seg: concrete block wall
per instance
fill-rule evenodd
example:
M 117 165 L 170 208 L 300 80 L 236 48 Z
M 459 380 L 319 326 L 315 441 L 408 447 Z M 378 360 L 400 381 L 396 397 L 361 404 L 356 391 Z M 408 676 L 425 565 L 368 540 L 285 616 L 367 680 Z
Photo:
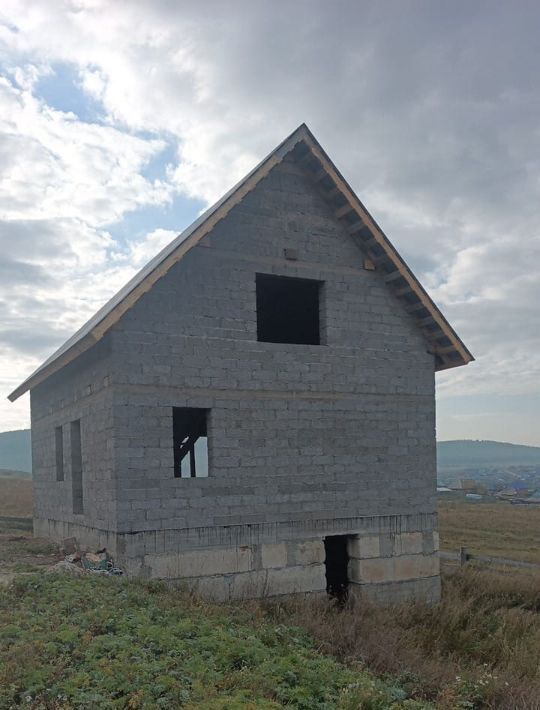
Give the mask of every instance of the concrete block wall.
M 147 391 L 145 395 L 115 394 L 115 460 L 119 471 L 117 512 L 119 532 L 131 532 L 158 529 L 341 517 L 432 511 L 435 484 L 430 445 L 410 444 L 408 437 L 420 442 L 433 428 L 431 416 L 420 403 L 399 397 L 386 402 L 373 395 L 361 398 L 341 396 L 297 396 L 293 399 L 283 395 L 256 397 L 242 392 L 202 396 Z M 210 408 L 209 437 L 209 477 L 190 479 L 173 476 L 172 406 Z
M 434 363 L 421 332 L 377 272 L 364 271 L 361 251 L 312 184 L 294 165 L 280 165 L 161 280 L 119 321 L 112 334 L 116 465 L 118 474 L 118 531 L 127 532 L 195 526 L 228 525 L 357 515 L 432 512 L 435 508 L 435 450 Z M 268 273 L 322 280 L 323 345 L 293 345 L 259 342 L 256 338 L 255 274 Z M 175 479 L 173 475 L 172 407 L 209 408 L 209 479 Z M 283 258 L 284 247 L 297 249 L 299 260 L 291 262 Z
M 97 539 L 98 531 L 116 531 L 116 487 L 114 469 L 113 399 L 110 384 L 111 356 L 110 339 L 106 338 L 75 361 L 31 391 L 31 410 L 34 508 L 34 525 L 36 533 L 59 539 L 70 536 L 76 531 L 89 539 Z M 80 419 L 83 475 L 83 491 L 84 513 L 73 514 L 70 422 Z M 63 433 L 64 480 L 58 482 L 56 472 L 56 452 L 55 429 L 61 426 Z

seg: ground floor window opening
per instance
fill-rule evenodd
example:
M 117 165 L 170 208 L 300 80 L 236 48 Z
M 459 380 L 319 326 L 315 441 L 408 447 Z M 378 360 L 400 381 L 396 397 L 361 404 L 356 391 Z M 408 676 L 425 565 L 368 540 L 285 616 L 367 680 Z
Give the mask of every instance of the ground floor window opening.
M 173 407 L 174 477 L 185 478 L 208 477 L 208 452 L 207 419 L 208 409 Z

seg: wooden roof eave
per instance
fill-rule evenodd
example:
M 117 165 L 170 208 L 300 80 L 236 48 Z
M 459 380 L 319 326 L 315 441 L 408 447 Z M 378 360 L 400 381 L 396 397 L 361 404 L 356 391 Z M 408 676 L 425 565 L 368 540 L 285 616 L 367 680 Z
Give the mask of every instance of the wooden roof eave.
M 328 191 L 332 196 L 343 195 L 347 203 L 335 211 L 339 220 L 350 216 L 351 212 L 359 218 L 349 226 L 349 233 L 354 234 L 366 229 L 370 232 L 368 239 L 361 244 L 367 248 L 370 257 L 376 261 L 388 259 L 399 273 L 399 277 L 392 278 L 389 282 L 404 280 L 405 284 L 394 287 L 394 293 L 398 298 L 410 293 L 415 295 L 420 305 L 418 311 L 425 309 L 437 325 L 437 339 L 447 337 L 452 346 L 449 351 L 440 353 L 444 365 L 436 366 L 437 371 L 470 363 L 474 358 L 410 269 L 400 256 L 382 230 L 340 173 L 310 131 L 306 141 L 312 154 L 323 169 L 317 167 L 313 173 L 314 179 L 319 183 L 323 178 L 323 171 L 331 178 L 333 185 Z M 369 251 L 376 245 L 382 249 L 382 254 L 376 254 Z M 444 357 L 454 353 L 459 354 L 459 361 Z M 439 348 L 434 348 L 434 354 L 439 354 Z M 428 341 L 432 339 L 426 334 Z

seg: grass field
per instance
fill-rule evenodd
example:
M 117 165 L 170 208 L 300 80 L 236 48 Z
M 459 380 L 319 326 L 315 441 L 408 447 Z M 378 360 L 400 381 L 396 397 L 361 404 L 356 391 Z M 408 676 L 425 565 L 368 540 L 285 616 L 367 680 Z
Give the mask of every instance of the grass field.
M 0 471 L 0 516 L 19 517 L 30 517 L 32 513 L 33 498 L 32 491 L 32 482 L 30 478 L 26 478 L 11 476 L 2 476 Z
M 531 562 L 540 564 L 540 507 L 526 506 L 514 506 L 504 502 L 488 504 L 459 501 L 455 502 L 440 502 L 439 507 L 439 523 L 442 549 L 456 551 L 462 546 L 474 553 L 503 557 Z

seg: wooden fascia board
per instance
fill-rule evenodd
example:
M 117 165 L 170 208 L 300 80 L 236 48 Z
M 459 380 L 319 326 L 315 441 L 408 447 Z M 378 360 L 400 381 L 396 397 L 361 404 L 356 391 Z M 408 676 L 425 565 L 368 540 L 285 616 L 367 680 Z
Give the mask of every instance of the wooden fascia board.
M 98 341 L 91 331 L 68 350 L 53 361 L 46 367 L 39 370 L 32 375 L 8 395 L 8 399 L 13 402 L 30 389 L 40 384 L 71 362 L 77 357 L 92 347 Z
M 358 198 L 313 136 L 309 134 L 306 141 L 310 149 L 344 196 L 370 231 L 376 241 L 383 249 L 387 256 L 394 264 L 415 294 L 434 319 L 444 333 L 450 340 L 462 359 L 463 363 L 456 363 L 448 366 L 457 366 L 461 364 L 467 364 L 475 359 L 467 349 L 443 315 L 405 263 L 381 229 Z
M 243 182 L 236 191 L 175 250 L 167 257 L 132 291 L 92 330 L 98 340 L 130 309 L 141 296 L 152 288 L 154 284 L 168 272 L 172 266 L 182 259 L 184 255 L 200 242 L 205 236 L 213 230 L 217 223 L 227 216 L 231 209 L 241 202 L 257 185 L 300 141 L 305 139 L 303 125 L 261 164 L 258 170 Z

